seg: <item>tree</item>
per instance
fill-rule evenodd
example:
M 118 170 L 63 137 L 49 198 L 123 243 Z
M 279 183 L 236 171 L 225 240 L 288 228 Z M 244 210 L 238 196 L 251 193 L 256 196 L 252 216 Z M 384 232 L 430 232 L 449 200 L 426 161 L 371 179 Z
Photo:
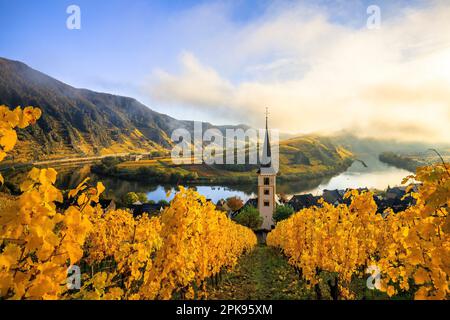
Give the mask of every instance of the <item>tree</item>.
M 121 162 L 120 159 L 119 159 L 115 157 L 106 157 L 101 160 L 101 163 L 107 168 L 111 168 L 115 166 Z
M 192 172 L 186 175 L 186 179 L 189 181 L 194 181 L 199 179 L 199 176 L 197 172 Z
M 231 197 L 226 200 L 226 203 L 227 205 L 233 212 L 238 210 L 243 207 L 243 202 L 241 198 L 234 196 L 236 197 Z
M 182 180 L 183 180 L 183 175 L 181 173 L 177 172 L 172 172 L 170 175 L 170 181 L 174 182 L 178 182 Z
M 158 205 L 165 207 L 169 205 L 169 202 L 165 200 L 160 200 L 159 202 L 158 200 Z
M 258 230 L 261 226 L 263 222 L 263 218 L 261 216 L 259 212 L 255 207 L 251 206 L 246 206 L 248 207 L 243 208 L 241 212 L 234 218 L 236 222 L 253 230 Z
M 140 202 L 143 203 L 148 203 L 148 201 L 147 194 L 145 193 L 137 193 L 137 195 L 139 199 Z
M 139 196 L 134 192 L 128 192 L 123 198 L 123 203 L 124 201 L 125 205 L 130 206 L 134 203 L 138 201 L 139 201 Z
M 281 206 L 277 206 L 276 211 L 273 217 L 274 221 L 278 222 L 284 220 L 288 218 L 294 213 L 294 209 L 290 206 L 288 205 L 285 205 Z

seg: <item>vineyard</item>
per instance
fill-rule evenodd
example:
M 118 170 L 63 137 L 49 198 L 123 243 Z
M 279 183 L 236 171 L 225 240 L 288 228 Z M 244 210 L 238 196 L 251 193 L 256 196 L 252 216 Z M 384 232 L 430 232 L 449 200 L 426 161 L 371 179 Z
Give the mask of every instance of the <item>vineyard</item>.
M 444 163 L 419 169 L 415 177 L 407 177 L 404 182 L 414 179 L 422 183 L 418 193 L 412 193 L 416 203 L 403 212 L 395 214 L 389 210 L 380 216 L 370 191 L 360 194 L 354 190 L 346 195 L 352 200 L 350 205 L 333 206 L 323 202 L 317 207 L 305 209 L 278 224 L 266 239 L 270 248 L 255 248 L 257 240 L 253 231 L 236 223 L 195 191 L 182 188 L 159 217 L 142 216 L 137 218 L 125 210 L 106 211 L 98 204 L 105 189 L 102 183 L 90 184 L 88 178 L 73 190 L 62 191 L 55 187 L 57 172 L 52 169 L 32 169 L 20 186 L 22 193 L 19 197 L 6 196 L 0 199 L 0 298 L 5 299 L 198 299 L 218 298 L 217 286 L 222 275 L 241 269 L 239 263 L 253 254 L 258 261 L 257 268 L 267 262 L 264 255 L 270 253 L 275 265 L 287 272 L 277 275 L 283 285 L 290 286 L 294 283 L 307 287 L 299 295 L 294 287 L 283 297 L 301 298 L 305 292 L 315 294 L 314 298 L 352 299 L 358 297 L 352 286 L 356 279 L 366 279 L 368 270 L 379 274 L 379 278 L 373 273 L 375 288 L 391 296 L 408 293 L 416 299 L 445 299 L 449 297 L 450 252 L 450 220 L 448 213 L 450 202 L 450 172 Z M 4 106 L 0 108 L 0 162 L 13 149 L 17 139 L 16 129 L 35 123 L 41 115 L 40 109 L 30 107 L 11 110 Z M 68 267 L 78 266 L 82 276 L 79 288 L 67 287 Z M 268 287 L 271 274 L 265 275 L 262 270 L 256 269 L 254 278 Z M 289 263 L 278 260 L 276 252 Z M 329 287 L 326 295 L 323 287 Z
M 322 202 L 321 206 L 302 210 L 286 220 L 279 223 L 268 236 L 268 245 L 280 248 L 308 285 L 314 288 L 319 299 L 321 295 L 321 284 L 325 273 L 329 278 L 326 283 L 334 299 L 344 298 L 349 299 L 356 297 L 350 286 L 355 278 L 363 278 L 368 270 L 374 277 L 376 272 L 380 277 L 373 282 L 375 288 L 387 293 L 391 297 L 398 294 L 413 293 L 414 299 L 445 299 L 449 296 L 450 252 L 450 219 L 448 215 L 450 204 L 450 174 L 446 164 L 418 169 L 416 176 L 407 177 L 404 182 L 413 179 L 423 182 L 418 193 L 411 194 L 416 200 L 416 204 L 401 212 L 395 214 L 389 210 L 382 215 L 376 214 L 377 207 L 370 192 L 360 194 L 356 191 L 349 192 L 346 196 L 352 198 L 351 204 L 334 206 Z

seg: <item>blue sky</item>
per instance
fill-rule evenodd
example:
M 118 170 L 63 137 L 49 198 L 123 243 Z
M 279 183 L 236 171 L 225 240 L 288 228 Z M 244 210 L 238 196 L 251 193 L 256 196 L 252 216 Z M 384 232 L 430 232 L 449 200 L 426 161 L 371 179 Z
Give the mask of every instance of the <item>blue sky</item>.
M 139 81 L 155 67 L 172 68 L 182 50 L 189 49 L 185 41 L 177 36 L 178 30 L 172 25 L 182 13 L 205 4 L 212 4 L 212 1 L 176 0 L 150 1 L 136 0 L 114 0 L 110 1 L 94 0 L 46 0 L 40 1 L 18 0 L 0 0 L 0 17 L 3 26 L 0 32 L 0 56 L 22 61 L 29 64 L 35 68 L 76 86 L 107 90 L 113 92 L 133 92 Z M 236 23 L 244 23 L 259 13 L 263 8 L 264 0 L 256 1 L 233 1 L 231 16 Z M 67 17 L 66 8 L 73 3 L 81 7 L 82 30 L 68 30 L 65 25 Z M 232 2 L 221 2 L 225 6 Z M 197 36 L 191 33 L 190 37 Z
M 393 30 L 377 37 L 376 43 L 396 42 L 389 34 L 396 33 L 402 44 L 398 54 L 417 48 L 414 27 L 409 32 L 406 24 L 409 18 L 413 22 L 415 13 L 432 16 L 436 12 L 427 12 L 435 1 L 349 0 L 296 1 L 242 0 L 202 1 L 186 0 L 134 1 L 118 0 L 43 0 L 39 1 L 19 0 L 0 0 L 0 16 L 2 27 L 0 31 L 0 56 L 24 62 L 34 68 L 73 86 L 135 97 L 153 109 L 179 118 L 207 120 L 216 123 L 242 122 L 243 117 L 255 111 L 253 94 L 262 101 L 266 98 L 264 92 L 274 93 L 276 99 L 294 101 L 296 93 L 307 89 L 301 81 L 314 76 L 315 72 L 337 57 L 340 43 L 352 38 L 365 38 L 359 46 L 370 46 L 369 38 L 374 37 L 365 30 L 367 17 L 366 8 L 373 3 L 382 8 L 382 21 Z M 82 30 L 67 30 L 66 25 L 66 7 L 76 3 L 81 9 Z M 286 125 L 286 131 L 312 131 L 310 127 Z M 397 53 L 380 53 L 390 64 Z M 224 94 L 234 97 L 225 103 L 215 103 Z M 436 7 L 447 8 L 444 1 L 436 1 Z M 280 88 L 292 87 L 291 92 L 279 93 Z M 437 44 L 444 45 L 448 39 L 435 39 Z M 196 95 L 185 94 L 187 90 L 199 91 Z M 344 129 L 351 124 L 343 123 L 339 129 Z M 406 37 L 412 41 L 408 43 L 401 39 Z M 331 53 L 329 57 L 324 55 L 328 49 Z M 299 86 L 294 88 L 294 80 Z M 256 88 L 264 88 L 263 93 Z

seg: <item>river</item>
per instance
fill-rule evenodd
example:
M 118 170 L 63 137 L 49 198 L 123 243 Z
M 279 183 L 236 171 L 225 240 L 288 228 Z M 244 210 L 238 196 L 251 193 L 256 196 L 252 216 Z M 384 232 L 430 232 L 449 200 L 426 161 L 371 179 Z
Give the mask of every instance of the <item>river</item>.
M 376 158 L 367 157 L 362 160 L 368 166 L 366 167 L 360 162 L 356 161 L 344 172 L 331 178 L 323 180 L 318 186 L 297 192 L 293 193 L 311 193 L 314 195 L 320 195 L 324 189 L 330 190 L 352 188 L 362 188 L 366 187 L 372 189 L 385 190 L 388 186 L 392 187 L 401 185 L 401 180 L 412 173 L 408 171 L 391 166 L 381 162 Z
M 314 195 L 320 195 L 324 189 L 339 189 L 367 187 L 383 190 L 390 186 L 400 185 L 403 178 L 411 173 L 407 171 L 390 166 L 381 162 L 375 157 L 371 157 L 367 156 L 362 158 L 367 167 L 356 161 L 344 172 L 331 178 L 311 180 L 301 180 L 294 182 L 290 182 L 278 181 L 277 188 L 277 192 L 288 195 L 310 193 Z M 101 180 L 106 187 L 105 196 L 112 199 L 118 199 L 129 192 L 141 192 L 146 193 L 149 200 L 157 201 L 162 200 L 171 200 L 176 191 L 176 186 L 166 185 L 166 186 L 150 184 L 139 182 L 127 181 L 104 177 L 100 178 L 90 172 L 89 167 L 86 166 L 79 169 L 62 174 L 59 183 L 60 187 L 67 188 L 72 188 L 87 176 L 91 176 L 94 182 Z M 225 186 L 221 185 L 201 185 L 195 187 L 199 193 L 215 202 L 219 200 L 234 196 L 239 197 L 245 201 L 250 198 L 255 197 L 256 187 L 252 185 Z M 167 191 L 171 191 L 170 197 L 166 197 Z

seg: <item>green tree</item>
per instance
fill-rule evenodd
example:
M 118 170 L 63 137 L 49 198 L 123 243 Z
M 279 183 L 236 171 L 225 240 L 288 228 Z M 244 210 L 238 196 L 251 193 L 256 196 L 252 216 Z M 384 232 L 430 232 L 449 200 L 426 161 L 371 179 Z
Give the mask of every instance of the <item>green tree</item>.
M 198 180 L 199 178 L 199 176 L 197 172 L 192 172 L 188 174 L 187 174 L 186 178 L 188 179 L 186 180 L 193 181 Z
M 159 202 L 158 200 L 158 205 L 163 206 L 164 206 L 164 207 L 169 205 L 169 202 L 165 200 L 160 200 Z
M 101 160 L 101 163 L 107 168 L 111 168 L 115 166 L 121 162 L 120 159 L 119 159 L 115 157 L 106 157 Z
M 237 214 L 236 218 L 235 216 L 235 221 L 240 224 L 252 229 L 253 230 L 258 230 L 261 226 L 263 222 L 263 218 L 261 216 L 259 212 L 255 207 L 251 206 L 248 206 L 243 208 L 241 212 Z
M 148 203 L 148 201 L 147 194 L 145 193 L 137 193 L 138 198 L 141 203 Z
M 294 213 L 294 209 L 291 206 L 287 205 L 283 205 L 281 206 L 277 206 L 275 214 L 273 216 L 274 221 L 278 222 L 284 220 L 288 218 Z
M 134 203 L 138 201 L 139 201 L 139 196 L 134 192 L 129 192 L 123 197 L 123 201 L 125 205 L 130 206 Z
M 174 182 L 178 182 L 182 180 L 183 180 L 183 175 L 181 173 L 177 172 L 172 172 L 170 175 L 170 181 Z

